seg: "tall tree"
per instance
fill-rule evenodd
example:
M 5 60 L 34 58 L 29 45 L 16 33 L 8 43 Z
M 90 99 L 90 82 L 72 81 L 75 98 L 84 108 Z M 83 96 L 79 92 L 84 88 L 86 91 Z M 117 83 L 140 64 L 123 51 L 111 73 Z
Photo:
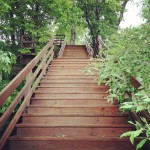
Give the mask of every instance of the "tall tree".
M 58 26 L 57 32 L 60 33 L 65 33 L 67 36 L 67 42 L 68 42 L 72 45 L 74 45 L 76 43 L 77 37 L 78 37 L 83 34 L 82 30 L 83 31 L 85 27 L 85 22 L 83 16 L 83 12 L 77 5 L 77 1 L 75 0 L 66 0 L 67 4 L 67 7 L 64 12 L 62 17 L 57 18 L 57 28 Z
M 90 31 L 90 34 L 92 38 L 92 43 L 94 51 L 94 56 L 96 56 L 99 48 L 98 47 L 98 36 L 99 34 L 104 38 L 113 33 L 117 30 L 120 23 L 122 19 L 125 8 L 126 5 L 129 0 L 102 0 L 104 1 L 98 0 L 78 0 L 78 7 L 79 7 L 83 10 L 85 19 L 86 19 L 87 25 Z

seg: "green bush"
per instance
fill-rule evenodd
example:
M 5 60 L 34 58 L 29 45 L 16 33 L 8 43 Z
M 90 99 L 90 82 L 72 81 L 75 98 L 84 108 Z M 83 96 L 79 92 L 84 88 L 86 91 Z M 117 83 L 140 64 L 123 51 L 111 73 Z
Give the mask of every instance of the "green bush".
M 149 114 L 150 112 L 150 56 L 150 38 L 148 33 L 150 32 L 149 24 L 146 24 L 139 27 L 133 28 L 128 28 L 121 31 L 115 35 L 113 35 L 109 38 L 107 43 L 111 50 L 106 51 L 102 50 L 99 54 L 98 59 L 102 59 L 100 63 L 95 62 L 91 64 L 87 71 L 93 73 L 93 70 L 97 70 L 99 76 L 98 81 L 98 85 L 104 82 L 110 87 L 109 91 L 110 95 L 108 97 L 108 101 L 114 101 L 116 98 L 120 104 L 120 109 L 123 111 L 136 111 L 137 113 L 143 110 L 147 110 Z M 146 125 L 146 121 L 144 121 L 145 126 L 140 125 L 143 128 L 132 131 L 140 134 L 133 136 L 130 131 L 130 134 L 126 134 L 122 135 L 131 136 L 137 138 L 143 131 L 149 134 L 150 126 Z M 140 81 L 141 85 L 140 89 L 136 90 L 130 82 L 130 77 L 132 74 L 136 79 Z M 144 136 L 145 140 L 140 143 L 137 147 L 137 150 L 146 140 L 150 140 L 149 136 Z M 128 93 L 132 93 L 130 98 Z M 131 138 L 131 142 L 133 143 L 133 139 Z M 102 57 L 105 55 L 107 57 Z M 139 130 L 140 132 L 136 132 Z

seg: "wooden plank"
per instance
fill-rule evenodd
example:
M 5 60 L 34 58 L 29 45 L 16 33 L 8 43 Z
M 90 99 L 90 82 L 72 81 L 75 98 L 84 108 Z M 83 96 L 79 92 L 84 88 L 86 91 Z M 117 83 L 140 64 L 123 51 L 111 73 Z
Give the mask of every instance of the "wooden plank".
M 40 86 L 47 87 L 65 87 L 63 88 L 70 87 L 87 87 L 87 84 L 85 83 L 77 83 L 73 84 L 67 83 L 63 84 L 59 83 L 55 84 L 57 83 L 41 83 Z M 88 86 L 91 87 L 97 87 L 97 84 L 95 83 L 88 83 Z
M 118 137 L 125 132 L 132 130 L 134 129 L 132 128 L 122 128 L 110 127 L 106 128 L 104 127 L 100 128 L 90 127 L 85 128 L 83 127 L 76 127 L 78 126 L 72 127 L 67 127 L 69 126 L 63 127 L 47 127 L 41 126 L 41 127 L 37 125 L 38 126 L 33 126 L 33 125 L 30 127 L 17 127 L 17 134 L 20 136 L 48 136 L 53 135 L 51 136 L 56 136 L 56 137 L 61 134 L 61 135 L 72 136 L 79 136 L 79 132 L 80 134 L 80 136 L 91 136 L 108 137 Z
M 93 62 L 93 60 L 89 58 L 57 58 L 59 59 L 54 59 L 54 63 L 57 62 L 55 63 L 62 62 L 62 63 L 65 62 L 63 63 L 70 62 L 77 62 L 86 63 L 90 62 L 88 63 Z M 95 60 L 94 59 L 94 61 L 95 61 Z
M 42 92 L 47 93 L 106 93 L 108 89 L 104 87 L 102 88 L 96 87 L 98 88 L 83 87 L 85 88 L 80 87 L 82 88 L 78 87 L 80 88 L 51 88 L 39 87 L 37 91 L 35 92 L 38 93 L 36 92 L 40 93 L 44 93 Z
M 52 80 L 58 79 L 56 80 L 63 79 L 93 79 L 94 80 L 98 79 L 98 76 L 96 75 L 91 76 L 87 76 L 83 75 L 79 76 L 70 75 L 69 77 L 69 75 L 65 76 L 59 75 L 55 76 L 49 75 L 46 74 L 44 79 L 54 79 Z M 98 85 L 97 84 L 97 86 L 98 86 Z
M 130 142 L 129 138 L 125 138 L 111 137 L 106 137 L 94 136 L 90 135 L 92 136 L 72 136 L 66 137 L 62 138 L 64 137 L 59 137 L 58 135 L 58 137 L 50 135 L 48 136 L 38 136 L 34 137 L 28 136 L 13 136 L 9 138 L 9 140 L 14 141 L 23 141 L 21 140 L 30 141 L 30 140 L 33 141 L 58 141 L 56 142 L 61 141 L 70 141 L 68 142 L 75 141 L 85 141 L 90 142 L 90 141 L 94 142 L 94 141 L 113 142 Z M 140 141 L 137 139 L 135 139 L 135 142 Z
M 145 118 L 150 125 L 150 116 L 147 110 L 143 110 L 140 112 L 140 116 Z
M 76 59 L 82 58 L 86 58 L 84 59 L 88 58 L 86 56 L 82 57 L 84 56 L 71 56 L 73 57 L 67 56 L 62 57 L 65 58 L 78 58 Z
M 45 79 L 45 78 L 40 82 L 43 83 L 57 83 L 55 84 L 59 83 L 63 84 L 64 82 L 64 84 L 68 83 L 73 84 L 79 83 L 80 84 L 85 83 L 86 84 L 91 83 L 95 83 L 95 84 L 98 82 L 93 80 L 95 79 L 72 79 L 74 80 L 70 79 L 67 79 L 67 76 L 66 79 L 61 79 L 57 80 L 51 79 Z
M 82 63 L 78 62 L 69 61 L 63 62 L 64 61 L 60 62 L 57 62 L 51 63 L 51 66 L 55 66 L 59 67 L 64 66 L 62 67 L 67 67 L 67 66 L 69 64 L 71 65 L 69 66 L 68 67 L 72 66 L 72 67 L 76 68 L 77 67 L 84 67 L 90 65 L 91 65 L 91 63 L 85 62 L 80 62 Z
M 75 72 L 77 71 L 71 72 L 72 71 L 68 72 L 65 72 L 55 71 L 54 71 L 47 72 L 47 75 L 54 75 L 52 76 L 59 75 L 67 75 L 65 76 L 70 75 L 74 75 L 72 76 L 77 75 L 77 76 L 80 75 L 87 75 L 85 73 L 81 72 Z
M 130 78 L 130 81 L 135 88 L 138 89 L 141 85 L 141 84 L 138 80 L 137 82 L 137 78 L 136 80 L 132 75 Z
M 105 98 L 109 95 L 106 93 L 100 94 L 102 93 L 98 94 L 78 94 L 80 93 L 76 94 L 66 94 L 60 93 L 54 94 L 56 93 L 48 94 L 42 94 L 36 93 L 34 97 L 37 98 L 41 99 L 39 98 L 53 99 L 88 99 L 86 100 L 91 99 L 98 99 Z
M 68 99 L 62 100 L 53 100 L 37 99 L 32 99 L 31 103 L 32 105 L 41 106 L 45 106 L 45 105 L 53 107 L 92 107 L 109 106 L 113 105 L 113 103 L 107 102 L 106 99 L 94 100 L 88 100 L 82 99 L 70 100 L 72 99 L 66 100 Z
M 132 130 L 135 128 L 130 124 L 102 124 L 104 123 L 100 124 L 69 124 L 65 122 L 66 123 L 58 124 L 42 124 L 44 123 L 40 124 L 24 124 L 26 123 L 16 124 L 17 129 L 18 128 L 23 128 L 21 129 L 28 128 L 60 128 L 58 127 L 63 128 L 84 128 L 82 129 L 89 128 L 103 128 L 101 129 L 110 128 L 115 128 L 117 130 L 121 128 L 121 129 L 124 128 L 128 128 Z
M 122 129 L 126 128 L 124 129 L 130 128 L 128 129 L 132 130 L 135 128 L 130 124 L 102 124 L 104 123 L 100 124 L 88 124 L 90 123 L 86 124 L 65 124 L 67 123 L 61 124 L 42 124 L 44 123 L 40 124 L 29 124 L 22 123 L 20 124 L 16 124 L 16 127 L 21 129 L 28 128 L 45 128 L 43 129 L 50 128 L 71 128 L 76 129 L 77 127 L 77 129 L 81 128 L 85 129 L 86 128 L 90 129 L 93 128 L 97 129 L 96 128 L 100 129 L 103 128 L 101 129 L 115 128 L 116 131 L 118 129 L 116 128 Z
M 58 125 L 62 125 L 67 123 L 67 125 L 78 125 L 82 124 L 82 125 L 86 124 L 84 125 L 91 124 L 127 124 L 128 118 L 129 117 L 52 117 L 42 116 L 44 117 L 38 116 L 24 116 L 23 119 L 23 123 L 26 124 L 43 124 Z
M 86 68 L 83 66 L 84 67 L 80 66 L 51 66 L 51 70 L 72 70 L 70 69 L 78 70 L 82 70 Z
M 49 106 L 42 107 L 38 106 L 34 107 L 28 106 L 28 112 L 29 114 L 33 114 L 50 115 L 70 115 L 83 116 L 81 115 L 90 116 L 104 116 L 109 115 L 114 116 L 119 115 L 117 116 L 122 116 L 122 115 L 117 107 L 114 107 L 110 106 L 112 107 L 107 106 L 106 108 L 106 106 L 100 107 L 91 107 L 93 108 L 87 107 L 89 108 L 81 107 L 82 108 L 76 107 L 47 107 Z
M 135 150 L 136 148 L 136 146 L 131 145 L 129 140 L 127 139 L 123 139 L 108 137 L 110 138 L 96 137 L 65 137 L 67 138 L 52 137 L 48 136 L 50 137 L 17 137 L 11 138 L 11 146 L 12 150 L 18 150 L 16 149 L 27 150 L 42 150 L 42 149 L 46 150 L 50 150 L 50 148 L 53 150 L 110 150 L 111 147 L 111 150 Z
M 81 59 L 86 58 L 87 59 L 88 58 L 88 54 L 80 53 L 71 53 L 73 52 L 68 53 L 64 52 L 63 57 L 64 58 L 70 58 L 68 59 L 73 58 L 83 58 Z

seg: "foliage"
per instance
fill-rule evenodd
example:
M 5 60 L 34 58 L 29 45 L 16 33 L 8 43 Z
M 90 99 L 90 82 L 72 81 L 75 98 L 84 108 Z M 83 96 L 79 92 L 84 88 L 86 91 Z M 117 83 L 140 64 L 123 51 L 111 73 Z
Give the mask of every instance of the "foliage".
M 150 73 L 150 46 L 149 48 L 150 38 L 148 34 L 150 29 L 148 24 L 144 24 L 139 27 L 133 28 L 128 28 L 121 31 L 118 34 L 110 36 L 107 42 L 111 50 L 105 51 L 101 51 L 98 58 L 102 59 L 100 63 L 94 62 L 90 67 L 88 71 L 94 73 L 93 69 L 97 71 L 99 76 L 98 79 L 98 85 L 104 82 L 110 87 L 109 91 L 110 95 L 109 95 L 107 100 L 112 101 L 116 98 L 120 104 L 120 109 L 123 111 L 135 111 L 138 113 L 143 110 L 147 110 L 150 114 L 150 77 L 149 79 Z M 139 131 L 139 129 L 133 132 L 128 132 L 131 134 L 126 134 L 134 138 L 139 137 L 140 133 L 149 131 L 145 122 L 144 121 L 145 125 Z M 138 79 L 142 85 L 138 90 L 134 89 L 130 82 L 130 77 L 131 75 Z M 139 147 L 146 141 L 144 140 L 137 146 Z M 146 139 L 147 141 L 147 137 L 143 137 Z
M 62 6 L 67 8 L 63 9 L 65 10 L 63 13 L 62 17 L 57 18 L 56 23 L 57 21 L 57 26 L 56 33 L 61 34 L 65 34 L 67 39 L 67 43 L 71 43 L 71 41 L 72 39 L 74 44 L 75 43 L 77 39 L 77 37 L 82 36 L 83 36 L 84 33 L 85 35 L 85 31 L 84 29 L 86 28 L 85 21 L 82 16 L 83 16 L 83 12 L 77 5 L 75 0 L 68 0 L 66 5 Z
M 138 138 L 142 139 L 139 143 L 137 145 L 136 150 L 140 149 L 146 142 L 148 140 L 150 140 L 150 124 L 148 124 L 147 120 L 145 118 L 141 118 L 142 122 L 143 120 L 144 125 L 143 125 L 136 121 L 135 123 L 131 121 L 129 121 L 129 123 L 135 126 L 136 130 L 134 131 L 129 131 L 125 133 L 124 133 L 120 136 L 121 138 L 124 137 L 130 136 L 130 140 L 133 145 L 134 143 L 135 138 Z M 146 133 L 145 138 L 144 136 L 143 140 L 142 137 L 140 137 L 138 136 L 144 133 Z
M 42 42 L 40 41 L 47 40 L 47 36 L 49 35 L 48 39 L 52 33 L 55 32 L 54 27 L 58 26 L 57 25 L 57 20 L 59 20 L 65 16 L 67 16 L 67 12 L 70 7 L 71 0 L 59 0 L 55 1 L 51 0 L 42 0 L 44 1 L 39 0 L 33 1 L 35 0 L 14 1 L 16 0 L 9 1 L 7 0 L 4 2 L 5 1 L 1 1 L 5 4 L 2 6 L 4 10 L 5 5 L 8 7 L 7 11 L 1 11 L 1 15 L 0 20 L 1 18 L 1 24 L 0 28 L 1 32 L 1 39 L 11 46 L 11 51 L 16 51 L 16 45 L 19 46 L 21 34 L 22 35 L 26 33 L 38 40 L 38 44 Z
M 107 0 L 103 1 L 97 0 L 92 1 L 90 0 L 78 0 L 77 3 L 78 3 L 78 7 L 84 12 L 84 17 L 87 23 L 87 25 L 90 31 L 90 35 L 92 39 L 92 44 L 94 51 L 94 56 L 98 55 L 97 54 L 97 50 L 99 49 L 97 45 L 98 41 L 98 34 L 99 34 L 104 38 L 105 38 L 113 33 L 115 33 L 117 30 L 120 23 L 122 19 L 125 8 L 126 5 L 129 0 Z
M 2 75 L 4 74 L 8 74 L 12 71 L 11 70 L 12 65 L 16 63 L 16 59 L 15 55 L 9 52 L 5 52 L 0 50 L 0 63 L 1 61 L 0 66 L 0 83 L 2 80 Z
M 143 9 L 142 14 L 144 18 L 145 20 L 146 18 L 146 22 L 149 23 L 150 23 L 150 14 L 149 16 L 150 10 L 150 0 L 144 0 Z
M 23 49 L 19 49 L 18 52 L 22 54 L 26 54 L 31 52 L 29 48 L 21 48 Z
M 15 55 L 9 52 L 0 51 L 0 63 L 1 61 L 0 66 L 0 90 L 2 90 L 9 82 L 9 80 L 6 80 L 6 76 L 11 73 L 12 65 L 16 63 L 16 59 Z M 4 112 L 12 101 L 12 97 L 14 96 L 10 97 L 9 97 L 6 102 L 0 109 L 0 115 Z M 5 80 L 3 80 L 3 75 L 5 78 Z M 15 92 L 12 94 L 15 95 Z
M 17 90 L 14 90 L 14 91 L 7 99 L 3 105 L 0 109 L 0 116 L 6 111 L 9 106 L 13 101 L 16 97 L 19 92 L 20 90 L 21 92 L 21 90 L 24 85 L 25 81 L 23 80 L 20 85 L 15 89 Z M 5 87 L 7 86 L 7 84 L 11 81 L 7 80 L 3 80 L 2 82 L 1 80 L 0 91 Z M 13 112 L 16 112 L 17 108 L 19 107 L 17 106 L 14 110 Z M 19 106 L 21 103 L 20 101 Z

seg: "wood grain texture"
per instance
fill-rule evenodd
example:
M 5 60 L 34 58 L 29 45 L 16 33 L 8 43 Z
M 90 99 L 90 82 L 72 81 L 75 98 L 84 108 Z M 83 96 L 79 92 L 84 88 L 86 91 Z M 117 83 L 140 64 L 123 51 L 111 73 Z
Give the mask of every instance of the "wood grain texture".
M 40 83 L 31 99 L 31 103 L 26 108 L 26 114 L 22 114 L 22 122 L 16 125 L 17 131 L 17 135 L 10 137 L 10 150 L 42 150 L 40 149 L 49 150 L 135 150 L 135 146 L 130 145 L 129 139 L 120 139 L 119 136 L 125 132 L 134 129 L 127 122 L 128 118 L 128 114 L 121 113 L 118 106 L 107 102 L 107 99 L 109 87 L 104 84 L 98 86 L 96 80 L 93 80 L 98 77 L 98 73 L 91 76 L 87 76 L 81 71 L 93 60 L 90 60 L 87 52 L 86 51 L 85 46 L 66 46 L 63 57 L 55 60 L 50 64 L 50 68 Z

